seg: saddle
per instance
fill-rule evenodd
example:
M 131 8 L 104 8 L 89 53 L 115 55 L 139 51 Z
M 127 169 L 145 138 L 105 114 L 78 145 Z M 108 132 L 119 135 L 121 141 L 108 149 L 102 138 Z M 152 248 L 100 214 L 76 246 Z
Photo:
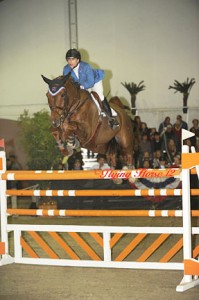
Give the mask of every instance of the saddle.
M 99 95 L 96 92 L 92 91 L 91 90 L 90 94 L 98 110 L 98 114 L 103 117 L 106 117 L 107 115 L 105 111 L 101 100 L 100 99 Z M 113 116 L 117 116 L 117 112 L 112 108 L 110 106 L 111 110 Z
M 97 107 L 99 113 L 100 115 L 103 110 L 104 110 L 103 107 L 102 103 L 99 96 L 96 92 L 92 91 L 90 92 L 92 93 L 90 93 L 93 100 Z

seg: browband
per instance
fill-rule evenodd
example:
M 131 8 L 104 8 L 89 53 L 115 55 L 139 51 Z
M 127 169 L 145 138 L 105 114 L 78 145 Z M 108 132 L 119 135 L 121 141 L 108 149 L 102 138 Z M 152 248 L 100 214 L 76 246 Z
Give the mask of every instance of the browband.
M 49 93 L 53 96 L 57 95 L 62 89 L 65 89 L 65 87 L 61 86 L 63 87 L 61 87 L 57 90 L 54 92 L 51 91 L 49 87 L 49 91 L 48 89 Z

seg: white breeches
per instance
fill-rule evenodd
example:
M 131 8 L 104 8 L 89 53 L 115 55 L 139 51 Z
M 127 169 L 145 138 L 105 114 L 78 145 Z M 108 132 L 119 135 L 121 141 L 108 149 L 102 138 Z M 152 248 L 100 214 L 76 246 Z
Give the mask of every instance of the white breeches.
M 105 100 L 104 99 L 103 87 L 102 80 L 100 81 L 96 83 L 95 83 L 93 87 L 89 89 L 89 92 L 92 91 L 96 92 L 99 96 L 101 101 Z

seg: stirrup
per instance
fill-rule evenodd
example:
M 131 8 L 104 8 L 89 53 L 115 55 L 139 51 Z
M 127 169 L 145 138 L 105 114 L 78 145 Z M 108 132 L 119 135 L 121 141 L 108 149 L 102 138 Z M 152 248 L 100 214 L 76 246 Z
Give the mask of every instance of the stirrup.
M 116 118 L 114 117 L 110 117 L 108 121 L 109 126 L 114 130 L 119 127 L 119 124 Z

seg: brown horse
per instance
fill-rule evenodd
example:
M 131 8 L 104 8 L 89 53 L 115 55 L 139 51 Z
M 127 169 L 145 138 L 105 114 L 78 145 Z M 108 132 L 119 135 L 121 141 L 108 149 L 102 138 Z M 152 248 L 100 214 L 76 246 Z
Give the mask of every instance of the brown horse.
M 101 103 L 97 94 L 93 92 L 91 94 L 86 90 L 80 89 L 80 86 L 74 82 L 70 75 L 60 76 L 52 80 L 42 76 L 43 80 L 48 84 L 49 88 L 47 94 L 48 102 L 51 112 L 52 132 L 57 142 L 61 147 L 64 154 L 65 150 L 62 142 L 67 143 L 68 139 L 73 135 L 79 142 L 80 146 L 96 153 L 105 154 L 116 155 L 116 150 L 115 145 L 120 146 L 120 153 L 126 155 L 128 159 L 128 164 L 132 166 L 133 146 L 133 132 L 131 120 L 123 108 L 121 101 L 118 97 L 113 97 L 109 102 L 111 106 L 117 114 L 117 119 L 119 122 L 120 126 L 114 130 L 109 127 L 108 122 L 108 117 L 103 114 Z M 114 161 L 111 165 L 115 165 Z M 94 100 L 98 98 L 98 101 Z

